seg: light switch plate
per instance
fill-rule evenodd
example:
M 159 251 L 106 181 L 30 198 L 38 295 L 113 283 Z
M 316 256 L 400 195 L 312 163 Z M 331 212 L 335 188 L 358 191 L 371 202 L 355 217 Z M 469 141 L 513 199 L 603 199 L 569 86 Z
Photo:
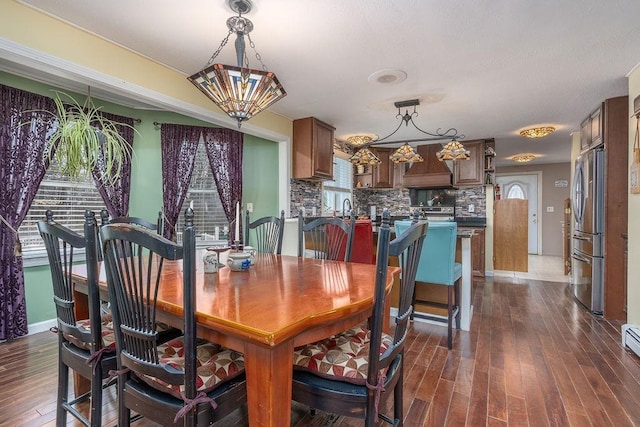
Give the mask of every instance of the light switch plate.
M 253 203 L 247 203 L 246 208 L 249 213 L 253 213 Z
M 473 204 L 469 204 L 468 207 L 468 212 L 472 213 L 475 212 L 475 205 Z
M 547 206 L 546 209 L 547 212 L 554 212 L 554 207 L 552 206 Z

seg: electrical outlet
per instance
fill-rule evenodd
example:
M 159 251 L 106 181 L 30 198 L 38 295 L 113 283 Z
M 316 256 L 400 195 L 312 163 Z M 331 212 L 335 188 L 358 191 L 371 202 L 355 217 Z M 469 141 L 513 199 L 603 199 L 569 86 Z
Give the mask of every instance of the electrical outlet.
M 546 209 L 546 211 L 551 213 L 554 212 L 554 207 L 552 206 L 547 206 Z
M 469 204 L 468 207 L 468 212 L 473 213 L 475 212 L 475 205 L 473 204 Z
M 247 203 L 246 208 L 249 213 L 253 213 L 253 203 Z

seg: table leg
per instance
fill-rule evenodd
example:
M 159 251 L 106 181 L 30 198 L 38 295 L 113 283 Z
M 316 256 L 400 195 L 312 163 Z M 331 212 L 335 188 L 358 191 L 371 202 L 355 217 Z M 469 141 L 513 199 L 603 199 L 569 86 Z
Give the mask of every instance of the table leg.
M 250 427 L 281 427 L 290 425 L 291 413 L 293 346 L 294 341 L 290 340 L 273 347 L 267 347 L 246 343 L 244 352 L 247 383 L 247 391 L 249 422 Z
M 472 264 L 471 266 L 471 237 L 464 237 L 460 239 L 461 241 L 461 256 L 462 274 L 460 310 L 460 329 L 467 331 L 470 331 L 470 324 L 472 315 L 471 296 Z

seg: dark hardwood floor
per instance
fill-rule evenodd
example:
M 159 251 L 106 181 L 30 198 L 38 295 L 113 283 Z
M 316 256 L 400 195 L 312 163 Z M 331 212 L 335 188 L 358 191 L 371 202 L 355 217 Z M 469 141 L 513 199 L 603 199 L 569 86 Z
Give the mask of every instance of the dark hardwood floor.
M 591 315 L 572 298 L 567 284 L 510 278 L 496 277 L 473 283 L 474 314 L 470 333 L 457 331 L 452 352 L 446 349 L 446 327 L 414 323 L 406 353 L 404 403 L 406 426 L 499 426 L 503 425 L 522 426 L 627 426 L 640 425 L 640 360 L 631 352 L 622 348 L 620 340 L 620 323 L 607 321 Z M 56 342 L 54 334 L 47 332 L 0 344 L 0 426 L 53 426 L 55 422 L 56 368 Z M 311 418 L 306 407 L 293 404 L 292 426 L 363 426 L 362 421 L 320 413 Z M 114 388 L 109 391 L 104 417 L 104 425 L 114 425 L 116 417 Z M 246 410 L 241 410 L 217 424 L 221 426 L 246 426 Z M 155 425 L 143 420 L 133 425 L 148 426 Z

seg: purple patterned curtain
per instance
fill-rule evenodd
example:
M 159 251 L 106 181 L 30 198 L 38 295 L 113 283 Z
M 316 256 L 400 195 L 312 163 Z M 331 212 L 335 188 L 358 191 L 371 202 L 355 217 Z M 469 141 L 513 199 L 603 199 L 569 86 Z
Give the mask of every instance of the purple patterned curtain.
M 52 116 L 42 110 L 54 112 L 55 106 L 51 98 L 9 87 L 0 85 L 0 214 L 16 231 L 25 218 L 48 166 L 48 161 L 43 161 L 43 155 L 48 137 L 52 131 Z M 0 340 L 10 340 L 28 333 L 24 287 L 23 261 L 21 256 L 16 256 L 14 250 L 17 237 L 14 233 L 4 222 L 0 221 Z
M 242 172 L 243 150 L 243 133 L 234 130 L 222 128 L 204 128 L 202 130 L 208 157 L 222 205 L 230 225 L 230 232 L 231 240 L 242 240 L 242 223 L 240 227 L 240 236 L 235 236 L 235 226 L 236 204 L 242 200 Z
M 129 203 L 131 183 L 131 158 L 127 158 L 123 163 L 120 178 L 113 184 L 106 184 L 101 181 L 100 178 L 104 170 L 104 162 L 99 159 L 98 164 L 92 172 L 95 184 L 102 198 L 111 217 L 127 216 L 129 209 Z M 100 114 L 108 120 L 124 124 L 129 126 L 116 125 L 118 132 L 128 143 L 131 148 L 133 147 L 134 133 L 133 127 L 134 119 L 109 113 L 103 112 Z
M 163 188 L 163 207 L 165 218 L 165 227 L 163 235 L 171 240 L 175 233 L 175 226 L 178 219 L 181 207 L 186 197 L 189 187 L 202 128 L 192 126 L 172 124 L 161 124 L 161 141 Z

